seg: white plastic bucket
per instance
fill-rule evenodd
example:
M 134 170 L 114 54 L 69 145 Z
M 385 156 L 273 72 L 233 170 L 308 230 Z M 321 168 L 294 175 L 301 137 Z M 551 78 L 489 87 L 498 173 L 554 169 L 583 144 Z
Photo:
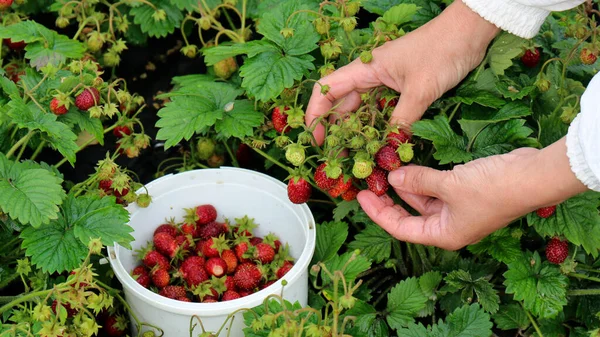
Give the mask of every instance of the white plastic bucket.
M 139 262 L 133 252 L 151 241 L 154 229 L 166 219 L 173 217 L 178 221 L 182 221 L 184 213 L 183 209 L 202 204 L 213 204 L 219 213 L 218 220 L 238 218 L 247 215 L 255 220 L 259 225 L 254 234 L 263 237 L 270 232 L 277 234 L 282 242 L 290 244 L 290 254 L 295 258 L 295 266 L 283 277 L 287 282 L 282 297 L 292 302 L 298 301 L 303 306 L 307 304 L 308 290 L 308 268 L 315 249 L 315 228 L 313 216 L 306 204 L 296 205 L 289 201 L 285 184 L 269 176 L 253 171 L 234 168 L 196 170 L 162 177 L 145 186 L 152 198 L 151 206 L 144 209 L 132 204 L 127 208 L 130 213 L 130 226 L 134 228 L 133 251 L 116 244 L 108 249 L 110 262 L 117 277 L 122 284 L 127 302 L 139 320 L 160 327 L 164 332 L 164 337 L 176 337 L 197 336 L 203 331 L 198 323 L 190 335 L 190 321 L 194 315 L 200 318 L 206 331 L 217 332 L 231 313 L 242 308 L 252 308 L 262 304 L 264 299 L 271 294 L 282 294 L 282 284 L 281 280 L 263 290 L 237 300 L 215 303 L 187 303 L 163 297 L 141 286 L 129 274 Z M 237 313 L 230 327 L 230 320 L 218 336 L 240 337 L 244 326 L 242 313 Z M 137 334 L 134 327 L 133 336 Z

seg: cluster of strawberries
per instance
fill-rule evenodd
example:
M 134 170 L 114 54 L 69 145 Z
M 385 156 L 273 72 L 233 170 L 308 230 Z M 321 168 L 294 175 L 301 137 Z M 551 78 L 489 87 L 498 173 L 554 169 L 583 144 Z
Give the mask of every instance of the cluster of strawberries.
M 183 223 L 177 225 L 173 220 L 159 226 L 154 232 L 153 241 L 138 253 L 142 263 L 132 271 L 132 275 L 140 285 L 169 298 L 182 301 L 207 303 L 234 300 L 251 294 L 267 287 L 283 277 L 293 266 L 293 260 L 289 254 L 289 246 L 285 245 L 273 234 L 268 234 L 264 238 L 253 236 L 252 231 L 257 226 L 252 219 L 246 216 L 235 220 L 235 225 L 217 221 L 217 212 L 214 206 L 205 204 L 187 210 Z

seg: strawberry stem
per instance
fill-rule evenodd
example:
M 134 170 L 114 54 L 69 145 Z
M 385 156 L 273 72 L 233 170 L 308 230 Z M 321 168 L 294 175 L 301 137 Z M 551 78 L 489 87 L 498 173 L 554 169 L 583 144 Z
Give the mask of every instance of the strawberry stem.
M 577 289 L 568 291 L 567 294 L 569 296 L 596 296 L 600 295 L 600 289 L 596 288 L 597 289 Z
M 582 279 L 597 282 L 599 282 L 600 284 L 600 278 L 589 276 L 583 274 L 575 273 L 571 273 L 567 275 L 575 278 Z

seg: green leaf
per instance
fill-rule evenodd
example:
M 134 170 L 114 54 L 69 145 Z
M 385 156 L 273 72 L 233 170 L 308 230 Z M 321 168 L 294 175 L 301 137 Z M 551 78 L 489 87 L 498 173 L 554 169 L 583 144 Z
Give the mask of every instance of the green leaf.
M 518 329 L 525 330 L 529 327 L 530 323 L 526 313 L 523 309 L 521 305 L 514 303 L 510 304 L 501 306 L 499 311 L 493 315 L 493 319 L 496 323 L 496 327 L 503 330 L 509 330 Z
M 465 138 L 457 134 L 452 130 L 446 117 L 441 115 L 436 115 L 433 120 L 427 120 L 419 121 L 413 124 L 412 129 L 413 134 L 422 138 L 432 141 L 436 149 L 434 156 L 435 159 L 439 160 L 441 165 L 452 163 L 462 163 L 470 161 L 473 157 L 466 150 L 467 143 Z
M 388 10 L 394 6 L 404 2 L 406 2 L 402 0 L 366 0 L 361 2 L 361 4 L 365 10 L 372 13 L 377 14 L 381 16 Z
M 446 318 L 446 322 L 439 321 L 439 323 L 426 328 L 421 324 L 410 323 L 407 328 L 398 329 L 398 335 L 405 337 L 483 337 L 492 335 L 492 324 L 489 315 L 482 310 L 476 303 L 469 306 L 464 306 L 455 310 Z
M 234 100 L 242 91 L 228 84 L 222 83 L 211 83 L 206 85 L 193 85 L 182 87 L 170 93 L 159 96 L 172 99 L 158 113 L 159 119 L 156 124 L 159 129 L 156 138 L 160 140 L 166 140 L 165 147 L 169 148 L 179 143 L 182 139 L 189 140 L 194 134 L 207 132 L 214 124 L 226 135 L 240 137 L 248 134 L 248 126 L 262 122 L 262 114 L 259 121 L 258 113 L 252 111 L 247 101 Z M 236 125 L 231 121 L 239 111 L 240 124 Z
M 536 139 L 528 138 L 534 131 L 528 127 L 524 126 L 525 120 L 521 119 L 517 120 L 513 119 L 508 121 L 496 123 L 487 127 L 479 133 L 473 144 L 473 154 L 475 158 L 480 158 L 500 154 L 507 153 L 519 147 L 526 146 L 534 146 L 537 144 Z
M 32 66 L 39 69 L 50 63 L 57 66 L 70 58 L 75 59 L 80 59 L 83 55 L 85 51 L 84 45 L 80 42 L 59 34 L 31 20 L 27 20 L 8 26 L 0 27 L 0 38 L 10 38 L 15 41 L 24 41 L 27 43 L 25 57 L 30 60 Z
M 365 257 L 361 255 L 356 255 L 353 261 L 349 263 L 348 262 L 355 252 L 348 252 L 341 255 L 337 255 L 325 262 L 325 265 L 332 274 L 336 271 L 343 271 L 344 278 L 347 283 L 354 281 L 359 274 L 369 269 L 372 263 Z M 329 276 L 325 273 L 321 273 L 323 280 L 325 284 L 329 283 L 331 280 Z
M 458 89 L 455 96 L 450 99 L 451 102 L 462 103 L 468 105 L 476 104 L 481 105 L 487 107 L 495 108 L 499 108 L 503 106 L 506 102 L 501 98 L 500 98 L 493 93 L 488 91 L 479 89 L 476 84 L 466 84 Z
M 231 45 L 221 45 L 203 50 L 204 60 L 207 66 L 211 66 L 224 59 L 244 54 L 251 58 L 259 54 L 267 52 L 279 52 L 279 48 L 271 42 L 262 40 L 255 40 L 244 43 L 239 43 Z M 201 75 L 187 75 L 190 76 L 203 76 Z
M 518 238 L 512 236 L 509 228 L 503 228 L 491 234 L 476 244 L 468 246 L 468 250 L 477 255 L 490 254 L 494 259 L 507 264 L 522 256 L 521 252 L 520 241 Z
M 53 219 L 57 219 L 60 205 L 65 194 L 61 186 L 62 180 L 47 170 L 39 167 L 33 167 L 29 164 L 16 163 L 9 160 L 0 152 L 0 208 L 9 215 L 12 219 L 16 219 L 23 224 L 30 224 L 37 229 L 43 224 L 47 224 Z
M 254 104 L 247 100 L 235 100 L 233 103 L 233 109 L 230 111 L 225 110 L 221 119 L 216 122 L 215 128 L 220 138 L 227 139 L 231 137 L 242 138 L 254 135 L 254 129 L 263 124 L 264 114 L 254 109 Z
M 103 245 L 110 245 L 116 242 L 125 247 L 130 249 L 130 243 L 134 238 L 129 234 L 134 230 L 126 224 L 129 218 L 126 210 L 115 202 L 113 197 L 100 198 L 87 196 L 83 197 L 76 197 L 69 195 L 65 201 L 58 219 L 35 230 L 31 227 L 26 228 L 21 235 L 23 242 L 22 246 L 26 249 L 26 254 L 31 257 L 33 263 L 46 272 L 50 273 L 71 270 L 79 265 L 87 255 L 87 245 L 92 238 L 101 238 Z
M 298 11 L 309 9 L 316 9 L 303 5 L 296 1 L 284 1 L 273 10 L 265 12 L 260 20 L 257 31 L 266 38 L 279 46 L 283 50 L 285 55 L 298 56 L 304 56 L 317 48 L 320 36 L 316 31 L 312 23 L 313 17 L 307 13 Z M 286 38 L 279 32 L 284 28 L 291 28 L 294 34 L 290 37 Z
M 315 254 L 314 252 L 313 263 L 324 262 L 336 256 L 337 253 L 344 243 L 348 235 L 348 224 L 344 222 L 335 221 L 337 222 L 324 222 L 321 224 L 317 225 Z
M 390 258 L 392 245 L 395 239 L 379 226 L 373 223 L 366 224 L 366 228 L 358 233 L 354 237 L 354 241 L 350 242 L 348 246 L 349 249 L 360 249 L 362 255 L 366 256 L 374 262 L 379 263 Z
M 196 0 L 171 0 L 171 3 L 181 10 L 186 10 L 191 11 L 196 7 L 198 6 L 198 1 Z
M 414 16 L 420 8 L 414 4 L 400 4 L 393 7 L 386 11 L 383 15 L 383 20 L 390 24 L 394 24 L 398 26 L 410 22 Z
M 333 211 L 333 219 L 336 221 L 342 221 L 345 217 L 349 216 L 351 212 L 357 213 L 356 212 L 360 210 L 360 206 L 356 200 L 348 201 L 343 201 L 339 202 Z
M 489 49 L 487 56 L 487 61 L 495 75 L 503 75 L 505 70 L 509 68 L 513 64 L 512 59 L 513 59 L 521 54 L 526 46 L 527 40 L 511 34 L 504 32 L 496 38 Z
M 559 112 L 555 114 L 551 115 L 545 115 L 540 117 L 538 121 L 540 125 L 540 135 L 539 140 L 540 144 L 544 147 L 548 146 L 559 140 L 563 137 L 566 136 L 569 126 L 560 120 L 560 109 Z
M 31 257 L 31 262 L 46 273 L 69 271 L 79 266 L 82 261 L 86 256 L 88 251 L 87 247 L 75 236 L 73 227 L 69 227 L 62 216 L 57 221 L 53 221 L 38 228 L 28 227 L 19 235 L 23 239 L 22 246 L 26 251 L 26 255 Z
M 265 52 L 248 59 L 240 69 L 240 76 L 243 77 L 242 87 L 252 96 L 261 101 L 267 101 L 280 95 L 285 88 L 289 88 L 294 85 L 294 81 L 299 80 L 309 71 L 314 70 L 313 57 L 309 55 L 294 56 L 290 55 L 284 55 L 279 52 Z
M 531 85 L 527 86 L 523 86 L 515 82 L 508 79 L 509 78 L 504 78 L 503 80 L 496 82 L 496 89 L 506 98 L 513 100 L 518 100 L 522 99 L 532 93 L 536 88 L 535 86 Z
M 376 337 L 390 337 L 390 332 L 388 326 L 384 320 L 380 318 L 375 309 L 370 305 L 362 301 L 357 301 L 354 307 L 346 312 L 346 316 L 352 316 L 356 318 L 350 328 L 345 329 L 344 333 L 353 336 Z
M 72 163 L 74 163 L 76 158 L 76 153 L 79 148 L 75 142 L 77 137 L 68 126 L 63 123 L 57 121 L 57 116 L 50 113 L 44 113 L 34 103 L 27 104 L 20 98 L 13 98 L 8 105 L 10 109 L 8 113 L 12 120 L 19 128 L 42 132 L 42 138 L 50 144 Z
M 505 278 L 506 293 L 514 295 L 515 300 L 524 302 L 525 309 L 530 311 L 535 315 L 541 318 L 552 318 L 562 311 L 562 307 L 567 304 L 566 293 L 566 288 L 568 284 L 568 278 L 560 272 L 559 267 L 551 264 L 546 261 L 542 262 L 538 253 L 526 252 L 523 257 L 514 261 L 508 265 L 508 270 L 503 274 Z
M 534 211 L 527 216 L 527 221 L 530 226 L 534 226 L 535 230 L 542 236 L 552 237 L 555 236 L 565 236 L 571 243 L 583 247 L 586 252 L 596 258 L 600 247 L 600 215 L 597 209 L 600 204 L 600 194 L 595 192 L 587 192 L 571 198 L 558 205 L 554 215 L 546 219 L 539 217 Z
M 442 276 L 440 272 L 436 271 L 431 271 L 424 274 L 419 277 L 419 282 L 420 288 L 423 294 L 427 297 L 431 297 L 435 296 L 436 290 L 442 280 Z
M 388 313 L 387 320 L 391 328 L 397 330 L 408 325 L 413 322 L 416 314 L 424 308 L 427 301 L 427 299 L 421 290 L 418 280 L 412 277 L 399 282 L 388 294 L 388 300 L 387 309 Z
M 148 5 L 144 4 L 140 6 L 131 8 L 130 13 L 134 18 L 134 23 L 140 25 L 142 32 L 146 33 L 151 37 L 164 37 L 174 32 L 175 28 L 179 26 L 183 18 L 183 14 L 177 5 L 181 5 L 180 1 L 173 3 L 168 0 L 153 0 L 152 3 L 156 8 L 156 10 L 164 10 L 166 14 L 166 18 L 164 20 L 158 21 L 153 18 L 153 14 L 156 12 L 154 8 Z
M 98 141 L 100 145 L 104 145 L 104 128 L 100 119 L 90 117 L 89 113 L 82 112 L 77 109 L 70 109 L 68 113 L 64 115 L 58 117 L 58 121 L 64 123 L 73 127 L 76 127 L 80 130 L 89 132 Z
M 474 279 L 470 273 L 464 270 L 461 269 L 450 272 L 445 279 L 448 285 L 442 289 L 451 292 L 456 292 L 462 289 L 461 298 L 464 303 L 470 303 L 474 298 L 474 294 L 477 295 L 477 300 L 481 305 L 483 309 L 491 313 L 495 313 L 498 309 L 499 305 L 499 297 L 497 293 L 493 288 L 492 284 L 484 277 Z

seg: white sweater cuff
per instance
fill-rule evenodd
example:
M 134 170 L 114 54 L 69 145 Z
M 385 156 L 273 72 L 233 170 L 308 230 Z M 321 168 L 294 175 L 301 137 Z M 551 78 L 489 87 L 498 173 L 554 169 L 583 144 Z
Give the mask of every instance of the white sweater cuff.
M 485 19 L 502 29 L 523 38 L 532 38 L 538 33 L 541 26 L 550 12 L 545 9 L 528 6 L 518 3 L 513 0 L 462 0 L 466 5 Z
M 573 121 L 570 126 L 566 138 L 567 154 L 570 163 L 571 169 L 579 180 L 590 189 L 596 191 L 600 191 L 600 182 L 598 178 L 594 173 L 592 169 L 589 165 L 585 154 L 584 145 L 579 137 L 582 117 L 581 112 Z

